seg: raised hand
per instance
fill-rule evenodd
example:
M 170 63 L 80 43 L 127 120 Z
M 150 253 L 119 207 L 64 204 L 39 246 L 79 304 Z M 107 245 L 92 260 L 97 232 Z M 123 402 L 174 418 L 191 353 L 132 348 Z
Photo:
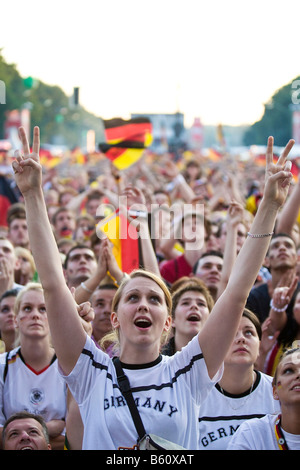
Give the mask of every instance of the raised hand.
M 266 155 L 265 187 L 264 193 L 264 197 L 269 197 L 280 207 L 285 202 L 288 192 L 290 183 L 292 178 L 291 167 L 291 162 L 286 160 L 295 142 L 292 138 L 287 144 L 284 150 L 275 164 L 273 160 L 273 147 L 274 141 L 273 137 L 269 137 L 268 140 Z
M 31 153 L 25 130 L 22 126 L 19 129 L 19 135 L 22 145 L 22 153 L 19 149 L 15 153 L 16 160 L 13 161 L 12 165 L 15 175 L 16 183 L 23 195 L 29 191 L 41 186 L 42 176 L 42 168 L 39 161 L 40 135 L 39 128 L 34 126 L 32 151 Z

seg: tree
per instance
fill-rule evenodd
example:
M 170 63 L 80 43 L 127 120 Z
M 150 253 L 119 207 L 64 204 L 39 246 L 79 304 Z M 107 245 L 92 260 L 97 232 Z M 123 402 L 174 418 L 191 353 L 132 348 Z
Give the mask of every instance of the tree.
M 4 81 L 6 92 L 6 103 L 0 105 L 0 139 L 4 137 L 4 125 L 7 111 L 19 110 L 27 106 L 31 111 L 31 122 L 40 126 L 42 130 L 42 143 L 54 143 L 59 142 L 64 144 L 71 148 L 76 146 L 80 146 L 82 134 L 89 129 L 94 129 L 96 134 L 96 140 L 102 138 L 100 122 L 100 118 L 88 112 L 82 106 L 72 107 L 69 106 L 69 98 L 59 86 L 51 86 L 31 77 L 22 78 L 18 72 L 15 64 L 7 64 L 3 57 L 0 48 L 0 80 Z
M 245 145 L 250 145 L 254 144 L 259 145 L 264 145 L 267 140 L 268 136 L 272 135 L 276 136 L 276 145 L 284 146 L 291 137 L 292 135 L 292 102 L 291 95 L 293 90 L 292 85 L 295 79 L 293 81 L 276 91 L 269 101 L 269 102 L 264 105 L 264 114 L 260 121 L 258 121 L 248 128 L 244 135 L 243 141 Z

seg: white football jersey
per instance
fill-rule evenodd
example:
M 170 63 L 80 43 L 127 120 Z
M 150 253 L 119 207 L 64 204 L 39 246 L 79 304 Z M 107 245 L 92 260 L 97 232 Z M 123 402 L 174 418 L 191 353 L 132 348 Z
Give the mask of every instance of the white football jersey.
M 66 395 L 67 387 L 58 370 L 58 362 L 55 355 L 50 365 L 43 370 L 37 373 L 26 365 L 21 353 L 20 348 L 15 348 L 14 350 L 0 355 L 0 401 L 1 405 L 0 416 L 0 425 L 3 426 L 6 420 L 15 412 L 24 411 L 40 415 L 44 418 L 46 422 L 55 419 L 65 419 L 66 415 Z
M 255 418 L 260 418 L 264 416 L 268 413 L 277 413 L 280 409 L 279 401 L 273 398 L 272 387 L 272 377 L 258 371 L 256 371 L 256 379 L 254 383 L 252 391 L 247 391 L 241 395 L 231 395 L 222 390 L 218 384 L 213 389 L 205 401 L 200 405 L 199 424 L 200 433 L 199 446 L 199 450 L 225 450 L 230 440 L 243 421 Z
M 171 441 L 177 443 L 187 449 L 198 449 L 198 426 L 199 406 L 222 374 L 218 373 L 213 381 L 209 378 L 205 362 L 199 346 L 198 338 L 196 336 L 190 343 L 179 352 L 172 356 L 166 356 L 160 355 L 157 360 L 149 364 L 135 365 L 123 365 L 124 373 L 128 376 L 135 401 L 147 433 L 152 433 Z M 99 449 L 106 450 L 124 448 L 134 448 L 137 442 L 138 436 L 128 406 L 118 386 L 116 371 L 111 358 L 97 347 L 88 336 L 85 346 L 72 373 L 65 377 L 72 393 L 79 406 L 84 425 L 83 449 L 95 450 Z
M 230 441 L 227 450 L 281 450 L 282 443 L 282 435 L 289 450 L 300 450 L 300 435 L 290 434 L 281 429 L 281 438 L 275 431 L 275 426 L 277 421 L 278 415 L 270 415 L 270 414 L 260 419 L 254 419 L 243 423 Z

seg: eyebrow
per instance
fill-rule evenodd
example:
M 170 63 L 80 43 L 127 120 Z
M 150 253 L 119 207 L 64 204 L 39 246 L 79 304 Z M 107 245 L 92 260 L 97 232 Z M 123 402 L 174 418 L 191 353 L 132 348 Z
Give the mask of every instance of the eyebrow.
M 81 257 L 81 256 L 90 258 L 94 258 L 94 255 L 95 254 L 87 252 L 89 253 L 78 253 L 70 254 L 69 259 L 70 260 L 75 259 L 77 257 Z
M 130 289 L 126 292 L 125 293 L 126 296 L 127 294 L 135 292 L 140 293 L 141 291 L 137 288 L 132 288 Z M 148 294 L 150 293 L 154 294 L 159 295 L 162 297 L 163 297 L 163 293 L 160 292 L 153 289 L 150 289 L 148 293 Z
M 14 428 L 10 428 L 7 432 L 7 436 L 10 436 L 11 432 L 12 433 L 18 432 L 18 433 L 23 431 L 23 428 L 13 427 Z M 39 428 L 35 426 L 31 426 L 31 427 L 26 429 L 26 432 L 29 432 L 33 430 L 36 431 L 40 432 Z

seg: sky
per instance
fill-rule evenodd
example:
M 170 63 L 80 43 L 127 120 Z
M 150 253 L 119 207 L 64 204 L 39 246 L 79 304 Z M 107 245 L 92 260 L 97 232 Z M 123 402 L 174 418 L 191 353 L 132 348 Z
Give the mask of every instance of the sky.
M 1 11 L 0 45 L 5 61 L 16 64 L 19 73 L 24 77 L 31 76 L 51 85 L 59 85 L 67 95 L 71 95 L 75 86 L 80 88 L 80 104 L 89 111 L 105 119 L 116 117 L 130 118 L 130 113 L 166 113 L 183 112 L 186 126 L 191 125 L 195 117 L 199 117 L 203 124 L 241 125 L 254 123 L 262 117 L 264 107 L 275 91 L 300 76 L 299 45 L 299 24 L 300 2 L 296 0 L 226 0 L 64 0 L 48 2 L 33 0 L 16 0 L 3 4 Z

